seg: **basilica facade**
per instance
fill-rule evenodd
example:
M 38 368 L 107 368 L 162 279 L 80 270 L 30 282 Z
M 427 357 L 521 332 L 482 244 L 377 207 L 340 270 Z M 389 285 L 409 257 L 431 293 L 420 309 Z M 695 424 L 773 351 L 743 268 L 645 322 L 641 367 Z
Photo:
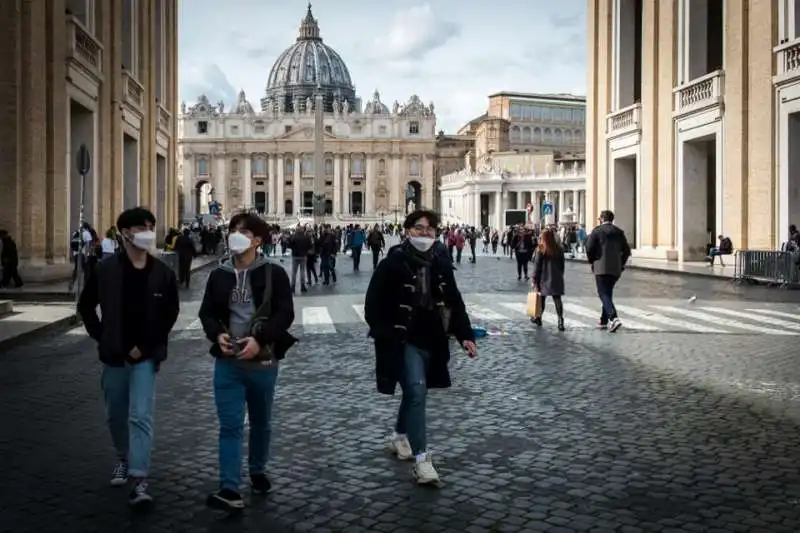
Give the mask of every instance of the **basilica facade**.
M 182 105 L 178 121 L 179 179 L 182 184 L 182 210 L 185 220 L 209 211 L 209 205 L 220 205 L 223 215 L 242 209 L 254 209 L 273 220 L 295 219 L 309 214 L 316 209 L 343 222 L 396 217 L 414 208 L 435 206 L 434 162 L 436 154 L 436 117 L 433 103 L 426 104 L 414 94 L 403 103 L 384 104 L 377 89 L 364 105 L 358 97 L 347 66 L 337 52 L 322 42 L 318 24 L 309 7 L 295 43 L 278 56 L 270 72 L 258 112 L 242 90 L 231 109 L 224 102 L 212 103 L 202 94 L 192 106 Z M 315 139 L 320 134 L 323 140 L 322 168 L 315 169 Z M 322 107 L 322 121 L 315 120 L 315 106 Z

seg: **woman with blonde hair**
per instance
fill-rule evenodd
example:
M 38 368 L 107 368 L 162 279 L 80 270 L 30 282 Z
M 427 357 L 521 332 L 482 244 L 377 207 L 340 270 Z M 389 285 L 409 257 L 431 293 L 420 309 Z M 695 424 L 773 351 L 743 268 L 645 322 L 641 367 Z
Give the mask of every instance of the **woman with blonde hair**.
M 563 305 L 562 300 L 565 290 L 564 274 L 565 266 L 565 258 L 563 250 L 559 247 L 553 229 L 544 229 L 541 233 L 533 261 L 533 269 L 532 286 L 535 291 L 540 293 L 542 297 L 541 301 L 542 313 L 544 312 L 547 296 L 553 297 L 558 318 L 558 331 L 564 331 Z M 531 318 L 532 322 L 538 326 L 542 325 L 541 315 L 537 318 Z

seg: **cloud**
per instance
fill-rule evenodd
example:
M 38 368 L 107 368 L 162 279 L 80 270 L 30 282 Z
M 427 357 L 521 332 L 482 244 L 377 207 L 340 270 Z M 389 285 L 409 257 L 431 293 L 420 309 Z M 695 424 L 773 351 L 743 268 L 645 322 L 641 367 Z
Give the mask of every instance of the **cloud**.
M 216 63 L 199 66 L 182 66 L 180 89 L 181 99 L 191 103 L 195 102 L 198 97 L 204 94 L 210 101 L 215 103 L 221 100 L 228 106 L 232 105 L 236 100 L 238 95 L 238 90 L 234 88 L 224 73 Z
M 373 48 L 376 58 L 398 62 L 404 62 L 422 59 L 430 52 L 444 45 L 452 38 L 459 34 L 459 27 L 454 23 L 437 16 L 428 4 L 417 6 L 395 13 L 388 31 L 385 36 L 375 39 Z

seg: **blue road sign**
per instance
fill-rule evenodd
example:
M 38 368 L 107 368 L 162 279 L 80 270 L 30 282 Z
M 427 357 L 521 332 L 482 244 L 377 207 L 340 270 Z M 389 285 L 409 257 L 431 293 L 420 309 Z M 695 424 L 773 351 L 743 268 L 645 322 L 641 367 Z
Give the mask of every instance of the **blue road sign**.
M 554 211 L 553 208 L 553 203 L 551 202 L 544 202 L 542 208 L 543 215 L 552 215 Z

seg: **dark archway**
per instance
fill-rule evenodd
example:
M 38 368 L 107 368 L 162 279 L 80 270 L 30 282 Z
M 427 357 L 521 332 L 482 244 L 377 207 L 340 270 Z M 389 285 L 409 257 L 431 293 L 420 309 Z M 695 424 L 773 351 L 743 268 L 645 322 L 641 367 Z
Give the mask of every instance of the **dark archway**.
M 408 182 L 406 187 L 405 196 L 405 207 L 407 214 L 409 211 L 410 202 L 413 201 L 414 209 L 422 209 L 422 186 L 417 180 Z
M 291 199 L 286 199 L 284 205 L 284 211 L 285 215 L 292 215 L 293 213 L 293 203 Z
M 199 215 L 209 213 L 209 203 L 212 201 L 213 189 L 208 181 L 200 181 L 195 185 L 194 196 L 194 214 Z
M 327 215 L 332 215 L 333 213 L 333 204 L 332 200 L 326 199 L 324 202 L 324 214 Z
M 363 193 L 360 191 L 352 191 L 351 194 L 350 210 L 350 214 L 357 215 L 363 214 Z

